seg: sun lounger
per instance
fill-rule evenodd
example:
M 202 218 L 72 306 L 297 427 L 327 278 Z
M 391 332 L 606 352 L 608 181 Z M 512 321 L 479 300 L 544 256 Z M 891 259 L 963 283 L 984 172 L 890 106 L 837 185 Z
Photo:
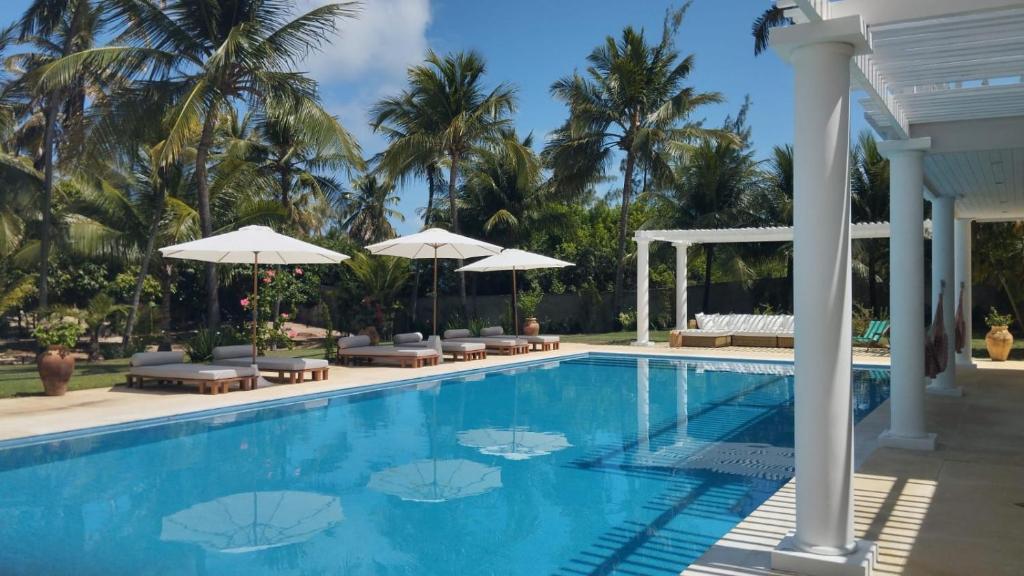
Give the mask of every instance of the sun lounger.
M 216 394 L 229 391 L 230 385 L 237 383 L 242 390 L 252 390 L 257 386 L 258 372 L 250 366 L 240 367 L 184 363 L 184 352 L 149 352 L 134 354 L 130 361 L 130 369 L 126 377 L 126 383 L 129 387 L 136 386 L 141 387 L 145 381 L 175 382 L 179 384 L 189 383 L 197 385 L 200 393 Z
M 499 327 L 488 327 L 481 330 L 480 336 L 474 337 L 469 329 L 458 329 L 446 330 L 444 334 L 444 340 L 449 341 L 485 343 L 487 349 L 498 353 L 507 355 L 524 354 L 529 352 L 530 345 L 527 340 L 503 335 L 503 329 Z
M 482 359 L 486 359 L 486 347 L 485 343 L 448 341 L 442 339 L 441 343 L 442 349 L 442 353 L 451 355 L 453 360 L 459 360 L 466 361 Z M 426 340 L 424 340 L 421 332 L 397 334 L 393 337 L 393 341 L 396 346 L 419 347 L 430 349 L 431 344 Z
M 410 367 L 417 368 L 427 365 L 437 365 L 440 357 L 436 350 L 423 347 L 403 346 L 392 346 L 372 345 L 369 335 L 343 337 L 338 340 L 338 358 L 344 363 L 371 362 L 382 360 L 397 362 L 401 367 Z
M 541 351 L 558 350 L 560 346 L 560 337 L 553 335 L 537 335 L 533 336 L 525 336 L 525 338 L 531 346 L 531 351 Z
M 259 371 L 278 372 L 278 378 L 283 380 L 287 377 L 289 383 L 303 382 L 307 373 L 313 381 L 326 380 L 329 368 L 328 360 L 313 358 L 301 358 L 270 356 L 257 356 L 256 363 Z M 248 345 L 219 346 L 213 349 L 213 364 L 228 366 L 252 366 L 252 346 Z

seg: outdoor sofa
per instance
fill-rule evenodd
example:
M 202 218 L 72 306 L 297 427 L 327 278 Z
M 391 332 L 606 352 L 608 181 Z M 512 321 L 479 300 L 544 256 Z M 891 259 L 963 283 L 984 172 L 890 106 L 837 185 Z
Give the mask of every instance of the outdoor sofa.
M 459 360 L 466 361 L 482 359 L 486 359 L 486 345 L 482 343 L 449 341 L 441 339 L 442 353 L 451 355 L 453 360 Z M 423 338 L 422 333 L 418 332 L 397 334 L 393 337 L 393 341 L 396 346 L 404 346 L 419 347 L 431 349 L 431 343 Z
M 242 390 L 256 389 L 259 372 L 250 366 L 220 366 L 205 364 L 184 363 L 184 352 L 169 352 L 146 352 L 134 354 L 130 360 L 130 368 L 126 378 L 127 387 L 137 386 L 141 388 L 145 381 L 171 382 L 196 384 L 200 393 L 216 394 L 229 391 L 230 385 L 237 383 Z
M 255 363 L 259 371 L 277 372 L 279 379 L 283 381 L 286 377 L 289 383 L 303 382 L 307 373 L 315 381 L 326 380 L 330 364 L 326 359 L 310 358 L 300 358 L 269 356 L 256 356 Z M 213 349 L 213 364 L 225 366 L 252 366 L 252 345 L 243 345 L 220 346 Z
M 499 325 L 481 329 L 480 336 L 474 337 L 469 329 L 449 329 L 444 332 L 444 341 L 468 342 L 482 343 L 486 345 L 487 350 L 491 350 L 501 354 L 509 355 L 524 354 L 529 352 L 530 344 L 526 339 L 503 335 L 503 330 Z
M 417 368 L 427 365 L 437 365 L 441 356 L 436 350 L 424 347 L 397 345 L 392 346 L 382 345 L 373 345 L 369 336 L 364 335 L 341 337 L 338 341 L 338 357 L 342 364 L 364 362 L 369 363 L 380 360 L 397 362 L 401 367 L 410 367 Z
M 767 347 L 793 347 L 793 315 L 715 314 L 699 314 L 695 316 L 698 328 L 673 331 L 678 346 L 691 347 L 719 347 L 728 346 Z

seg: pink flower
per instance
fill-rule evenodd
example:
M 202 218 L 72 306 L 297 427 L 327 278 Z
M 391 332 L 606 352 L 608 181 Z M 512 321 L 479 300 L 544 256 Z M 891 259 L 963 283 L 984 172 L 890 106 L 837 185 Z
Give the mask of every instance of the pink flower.
M 297 336 L 297 332 L 292 330 L 289 330 L 287 333 L 288 337 L 292 339 L 293 339 Z
M 247 308 L 250 304 L 250 300 L 248 298 L 244 298 L 240 300 L 240 304 L 243 308 Z
M 299 267 L 296 267 L 294 270 L 294 274 L 297 275 L 302 275 L 303 273 L 303 269 Z
M 281 318 L 286 320 L 289 318 L 289 314 L 287 313 L 281 313 Z
M 264 277 L 263 279 L 263 283 L 268 284 L 272 281 L 272 278 L 270 277 Z

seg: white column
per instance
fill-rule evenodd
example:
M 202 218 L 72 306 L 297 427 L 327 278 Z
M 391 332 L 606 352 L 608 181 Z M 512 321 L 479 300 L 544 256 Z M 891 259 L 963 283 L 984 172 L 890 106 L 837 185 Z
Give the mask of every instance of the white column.
M 963 314 L 965 330 L 965 345 L 962 351 L 957 354 L 956 368 L 960 370 L 977 368 L 972 359 L 971 347 L 972 327 L 972 242 L 971 231 L 972 221 L 968 219 L 956 219 L 954 228 L 955 262 L 954 280 L 956 293 L 953 298 L 959 299 L 962 286 L 963 291 Z M 954 300 L 955 307 L 958 300 Z
M 673 244 L 676 250 L 676 258 L 675 287 L 676 329 L 687 329 L 687 250 L 690 244 L 679 242 Z
M 637 431 L 638 453 L 646 455 L 649 451 L 650 415 L 649 380 L 649 361 L 643 357 L 637 360 L 637 401 L 636 405 L 637 417 Z
M 636 325 L 637 338 L 632 345 L 641 346 L 647 346 L 651 345 L 649 338 L 650 321 L 649 316 L 649 247 L 650 241 L 637 239 L 637 271 L 636 294 L 637 299 L 636 308 Z
M 890 384 L 890 428 L 879 437 L 879 445 L 907 449 L 934 450 L 936 435 L 926 432 L 924 414 L 924 366 L 923 345 L 925 300 L 924 296 L 923 179 L 923 155 L 931 144 L 929 137 L 909 140 L 887 141 L 879 144 L 879 151 L 890 160 L 890 216 L 891 228 L 890 251 L 890 340 L 891 361 Z
M 947 355 L 947 368 L 937 376 L 927 388 L 929 393 L 948 396 L 962 396 L 962 389 L 956 386 L 956 363 L 954 342 L 956 286 L 954 276 L 954 199 L 950 197 L 938 196 L 932 202 L 932 220 L 933 224 L 932 247 L 932 300 L 930 308 L 933 314 L 937 308 L 940 293 L 944 284 L 945 288 L 942 304 L 944 327 L 948 338 L 946 350 L 937 352 Z
M 796 530 L 772 552 L 772 568 L 807 574 L 868 574 L 875 545 L 854 539 L 852 478 L 853 452 L 851 311 L 852 313 L 849 162 L 850 61 L 855 52 L 869 50 L 860 18 L 856 16 L 774 29 L 771 44 L 785 54 L 794 68 L 794 208 L 795 420 Z

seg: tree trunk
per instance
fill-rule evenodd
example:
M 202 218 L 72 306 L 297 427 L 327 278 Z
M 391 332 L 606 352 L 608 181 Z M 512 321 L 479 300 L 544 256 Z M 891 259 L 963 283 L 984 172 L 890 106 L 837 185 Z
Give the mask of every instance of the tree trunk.
M 211 236 L 213 231 L 212 214 L 210 206 L 207 160 L 213 141 L 213 134 L 216 123 L 216 106 L 212 105 L 207 112 L 199 142 L 196 149 L 195 168 L 195 175 L 201 232 L 203 239 Z M 220 323 L 220 310 L 219 306 L 217 270 L 215 263 L 205 263 L 205 284 L 207 300 L 207 324 L 209 328 L 214 330 L 218 328 Z
M 45 125 L 44 129 L 43 158 L 43 170 L 44 174 L 43 185 L 42 228 L 40 235 L 40 267 L 38 281 L 38 299 L 40 309 L 44 310 L 48 308 L 49 300 L 48 287 L 49 263 L 52 235 L 52 217 L 54 154 L 55 121 L 57 112 L 56 105 L 48 101 L 44 114 Z
M 710 306 L 710 300 L 712 277 L 712 270 L 714 254 L 714 245 L 708 244 L 704 244 L 705 256 L 704 289 L 703 297 L 702 309 L 705 314 L 710 313 L 709 304 Z
M 457 189 L 458 163 L 460 159 L 459 153 L 454 152 L 450 154 L 451 167 L 450 165 L 450 176 L 448 185 L 452 231 L 457 234 L 460 233 L 457 202 Z M 458 273 L 459 281 L 459 289 L 460 301 L 464 317 L 468 319 L 469 315 L 466 287 L 465 272 Z M 458 267 L 462 268 L 463 260 L 458 260 Z
M 622 191 L 622 202 L 620 215 L 616 261 L 615 283 L 613 297 L 613 314 L 617 314 L 622 311 L 622 300 L 624 284 L 625 256 L 629 219 L 629 209 L 632 190 L 632 180 L 635 167 L 635 156 L 632 150 L 627 150 L 624 180 Z
M 171 350 L 171 344 L 170 331 L 172 327 L 171 320 L 171 290 L 174 280 L 174 269 L 172 264 L 166 264 L 161 267 L 160 282 L 161 286 L 160 319 L 160 327 L 161 339 L 158 350 L 167 351 Z
M 126 320 L 125 330 L 121 345 L 121 356 L 124 356 L 126 349 L 130 345 L 136 321 L 145 279 L 148 274 L 149 266 L 165 204 L 165 195 L 162 188 L 158 193 L 155 212 L 152 218 L 144 251 L 140 263 L 140 269 L 136 279 L 130 308 Z
M 414 271 L 410 297 L 410 323 L 409 325 L 410 331 L 414 331 L 416 323 L 416 319 L 418 308 L 418 295 L 419 291 L 421 267 L 417 261 L 413 260 L 412 264 Z M 428 186 L 428 196 L 426 208 L 424 215 L 424 228 L 429 228 L 432 214 L 435 193 L 436 181 L 436 165 L 431 164 L 426 167 L 426 175 Z

